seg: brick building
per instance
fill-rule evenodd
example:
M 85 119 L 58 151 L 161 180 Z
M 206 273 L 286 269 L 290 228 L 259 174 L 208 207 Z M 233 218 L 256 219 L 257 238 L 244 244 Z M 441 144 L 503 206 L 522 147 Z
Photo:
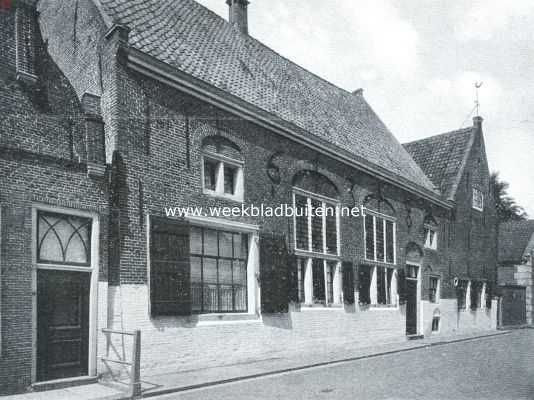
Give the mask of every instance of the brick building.
M 368 345 L 424 335 L 495 329 L 496 308 L 491 296 L 496 268 L 496 228 L 480 117 L 475 118 L 474 127 L 401 146 L 367 103 L 361 90 L 351 93 L 330 84 L 274 52 L 247 34 L 247 0 L 229 0 L 230 24 L 192 0 L 159 1 L 91 0 L 43 0 L 0 11 L 2 38 L 0 104 L 4 118 L 1 123 L 0 232 L 1 322 L 0 393 L 17 392 L 46 381 L 110 373 L 108 366 L 98 361 L 106 349 L 101 328 L 143 331 L 142 371 L 185 370 L 246 361 L 293 351 L 310 351 L 318 346 Z M 276 207 L 285 203 L 300 210 L 312 207 L 366 207 L 366 217 L 325 215 L 286 217 L 167 217 L 165 206 L 238 207 L 250 204 Z M 67 336 L 58 337 L 56 326 L 68 326 Z
M 503 297 L 500 322 L 506 325 L 526 323 L 532 324 L 533 300 L 532 294 L 533 280 L 533 262 L 532 258 L 534 250 L 534 221 L 512 221 L 501 223 L 499 227 L 498 282 Z M 518 302 L 514 304 L 514 292 Z

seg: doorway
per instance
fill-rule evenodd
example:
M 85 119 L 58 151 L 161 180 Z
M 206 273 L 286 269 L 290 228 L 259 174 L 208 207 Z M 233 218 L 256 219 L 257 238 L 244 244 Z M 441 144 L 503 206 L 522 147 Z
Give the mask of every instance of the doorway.
M 37 277 L 38 286 L 37 299 L 37 381 L 40 382 L 58 379 L 84 376 L 88 375 L 89 331 L 89 304 L 90 274 L 82 272 L 75 272 L 44 270 L 39 270 Z

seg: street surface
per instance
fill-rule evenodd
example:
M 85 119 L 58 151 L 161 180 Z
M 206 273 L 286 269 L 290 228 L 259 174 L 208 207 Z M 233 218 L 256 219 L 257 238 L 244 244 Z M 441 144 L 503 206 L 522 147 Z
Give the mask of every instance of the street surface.
M 192 391 L 156 397 L 160 400 L 209 400 L 282 399 L 286 400 L 319 399 L 353 400 L 358 399 L 500 399 L 534 399 L 534 329 L 522 329 L 510 334 L 443 345 L 323 367 L 310 369 L 205 388 Z

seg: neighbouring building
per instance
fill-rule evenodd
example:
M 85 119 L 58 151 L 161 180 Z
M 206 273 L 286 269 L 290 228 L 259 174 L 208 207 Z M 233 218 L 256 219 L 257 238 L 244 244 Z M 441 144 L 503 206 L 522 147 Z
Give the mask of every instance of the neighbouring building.
M 475 117 L 473 127 L 401 146 L 365 100 L 362 90 L 346 92 L 286 59 L 248 35 L 247 0 L 228 0 L 230 23 L 192 0 L 42 0 L 17 2 L 17 6 L 0 10 L 0 211 L 0 341 L 0 393 L 20 392 L 63 379 L 89 378 L 119 372 L 101 360 L 109 348 L 101 329 L 142 330 L 142 375 L 167 370 L 191 370 L 328 347 L 361 346 L 433 335 L 496 329 L 496 302 L 493 297 L 496 268 L 497 230 L 480 117 Z M 169 217 L 167 207 L 246 207 L 251 205 L 275 208 L 286 203 L 301 212 L 293 217 L 188 215 Z M 366 207 L 366 216 L 304 215 L 302 210 L 320 207 Z M 129 346 L 120 350 L 128 357 Z
M 468 327 L 491 326 L 495 323 L 495 315 L 490 312 L 490 303 L 494 295 L 497 272 L 497 219 L 495 205 L 490 184 L 490 176 L 483 137 L 481 117 L 475 117 L 473 127 L 467 128 L 430 137 L 403 145 L 445 198 L 454 204 L 447 224 L 434 228 L 430 225 L 425 225 L 426 233 L 424 270 L 429 272 L 430 280 L 435 273 L 444 277 L 441 287 L 443 300 L 439 307 L 432 304 L 426 305 L 425 314 L 429 319 L 433 315 L 441 315 L 443 320 L 442 329 L 452 331 Z M 435 251 L 430 240 L 434 235 L 441 236 L 441 250 Z M 486 312 L 472 312 L 485 308 Z
M 534 220 L 527 220 L 523 221 L 511 221 L 499 224 L 499 255 L 498 282 L 501 296 L 500 321 L 502 325 L 509 325 L 532 324 L 533 300 L 532 292 L 533 276 L 534 228 Z

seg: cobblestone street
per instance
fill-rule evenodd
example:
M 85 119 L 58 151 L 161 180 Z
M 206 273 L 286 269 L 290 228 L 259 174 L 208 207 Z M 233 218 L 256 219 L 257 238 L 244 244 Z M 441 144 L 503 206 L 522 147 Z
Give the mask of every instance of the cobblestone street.
M 245 381 L 160 397 L 165 400 L 230 399 L 352 399 L 534 399 L 534 329 L 515 330 L 512 334 L 449 344 L 379 357 Z

